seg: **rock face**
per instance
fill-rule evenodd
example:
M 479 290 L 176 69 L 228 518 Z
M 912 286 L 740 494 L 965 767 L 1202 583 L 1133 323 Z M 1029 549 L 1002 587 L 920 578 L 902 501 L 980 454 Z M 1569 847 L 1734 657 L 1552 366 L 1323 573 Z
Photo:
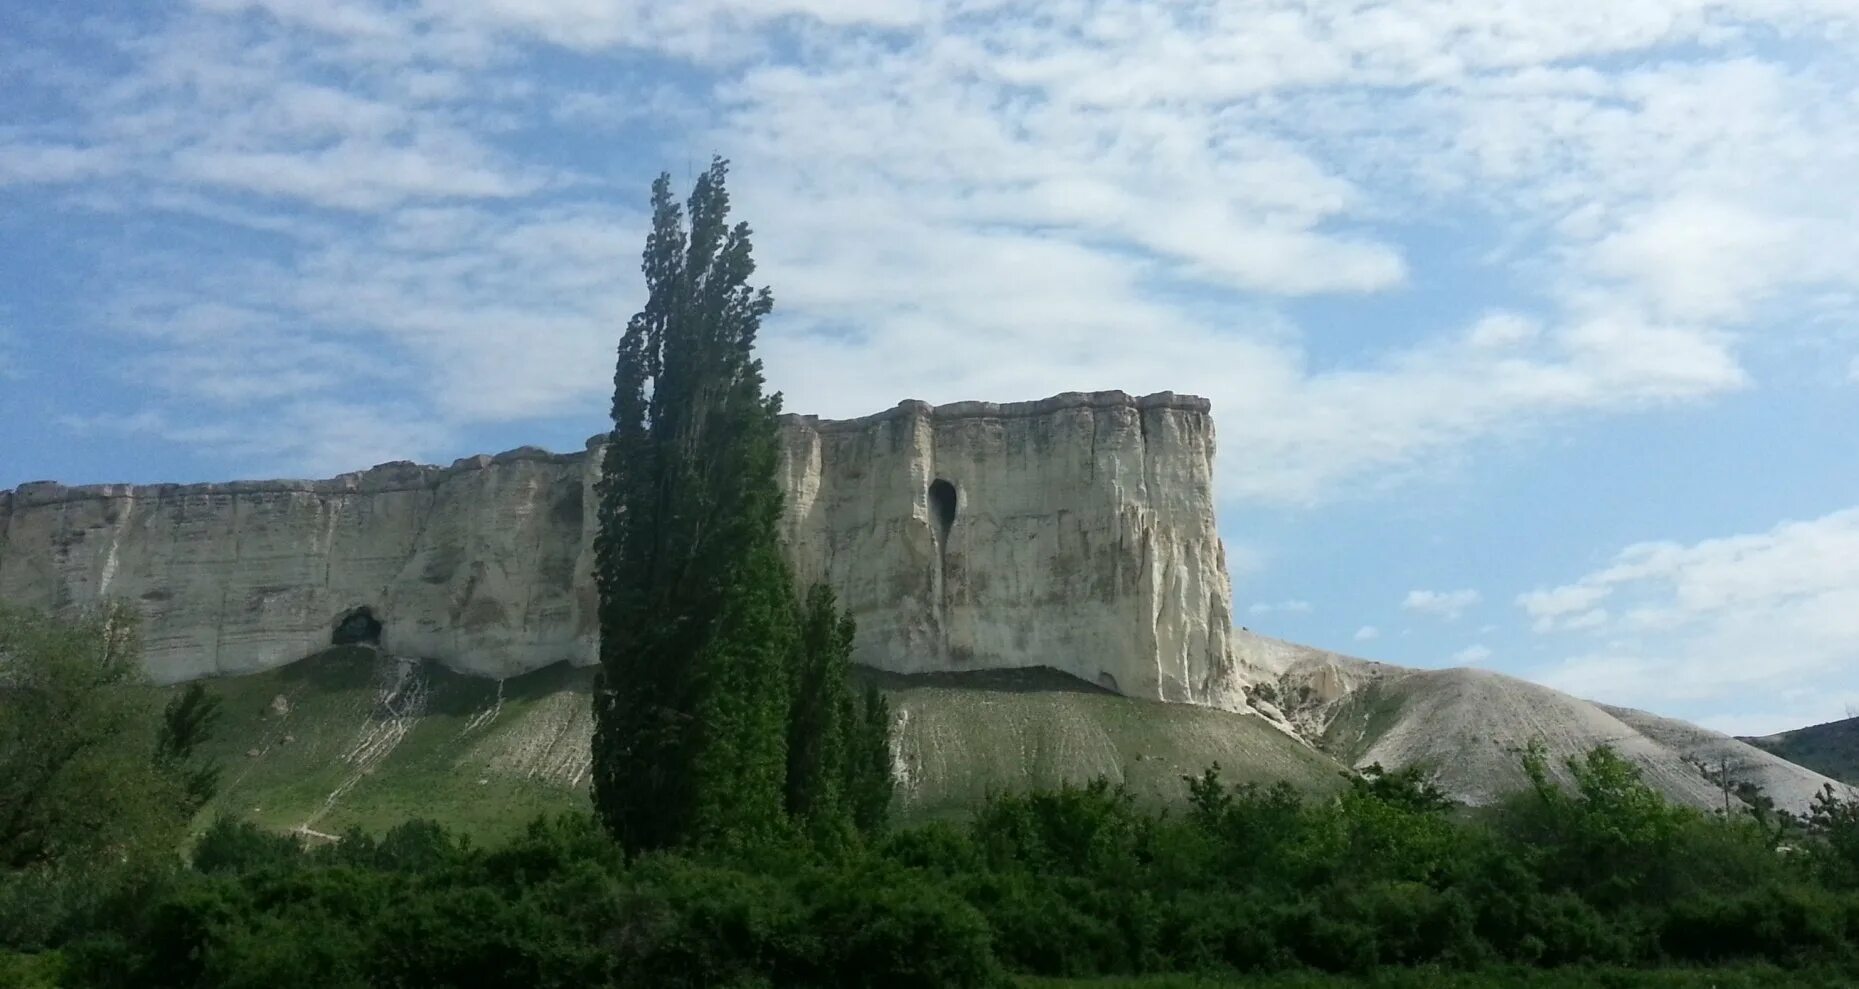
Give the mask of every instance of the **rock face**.
M 788 496 L 784 533 L 798 579 L 830 581 L 860 622 L 856 661 L 899 673 L 1046 665 L 1129 696 L 1230 707 L 1243 704 L 1230 654 L 1231 594 L 1222 545 L 1216 536 L 1211 486 L 1213 431 L 1206 400 L 1165 393 L 1132 400 L 1118 392 L 1005 405 L 966 403 L 937 407 L 912 401 L 879 415 L 839 423 L 798 417 L 787 422 L 783 480 Z
M 1236 708 L 1245 704 L 1230 647 L 1230 589 L 1212 507 L 1213 428 L 1206 400 L 1166 393 L 1139 398 L 1105 391 L 1016 404 L 907 402 L 880 414 L 846 422 L 785 416 L 782 479 L 789 496 L 783 532 L 800 581 L 829 581 L 859 621 L 856 660 L 895 673 L 1050 666 L 1128 695 Z M 375 641 L 394 654 L 436 659 L 459 671 L 502 678 L 563 660 L 590 664 L 597 650 L 591 570 L 598 436 L 585 452 L 561 455 L 530 448 L 433 467 L 398 462 L 327 480 L 148 486 L 31 484 L 0 494 L 0 600 L 64 609 L 111 598 L 127 601 L 144 613 L 148 671 L 162 683 L 273 668 L 337 643 Z
M 1833 785 L 1843 794 L 1858 793 L 1824 776 L 1725 735 L 1640 711 L 1601 705 L 1495 672 L 1477 669 L 1420 670 L 1367 661 L 1268 640 L 1249 643 L 1241 633 L 1238 652 L 1277 653 L 1288 659 L 1269 691 L 1286 706 L 1300 733 L 1346 764 L 1359 769 L 1377 762 L 1385 767 L 1422 766 L 1449 797 L 1474 806 L 1492 803 L 1527 786 L 1519 752 L 1532 741 L 1544 745 L 1551 775 L 1566 785 L 1574 782 L 1564 763 L 1605 744 L 1639 769 L 1642 779 L 1669 799 L 1704 809 L 1721 807 L 1725 796 L 1698 766 L 1729 765 L 1733 780 L 1755 783 L 1784 809 L 1801 813 L 1824 786 Z

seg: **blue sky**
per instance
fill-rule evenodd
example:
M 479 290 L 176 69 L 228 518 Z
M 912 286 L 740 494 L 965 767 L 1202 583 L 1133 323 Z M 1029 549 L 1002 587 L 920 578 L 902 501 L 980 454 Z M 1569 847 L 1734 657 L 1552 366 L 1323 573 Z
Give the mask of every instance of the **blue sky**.
M 613 343 L 636 302 L 645 188 L 661 168 L 684 180 L 715 152 L 733 159 L 732 190 L 778 304 L 763 339 L 770 378 L 795 410 L 849 417 L 911 398 L 1021 400 L 1068 390 L 1187 391 L 1215 401 L 1222 514 L 1240 622 L 1258 632 L 1420 667 L 1472 663 L 1742 733 L 1843 717 L 1859 700 L 1859 175 L 1859 11 L 1846 0 L 1580 0 L 1192 3 L 790 0 L 609 4 L 591 0 L 198 0 L 162 6 L 12 4 L 0 10 L 0 423 L 0 483 L 190 480 L 333 473 L 396 458 L 436 461 L 528 443 L 571 450 L 603 426 Z

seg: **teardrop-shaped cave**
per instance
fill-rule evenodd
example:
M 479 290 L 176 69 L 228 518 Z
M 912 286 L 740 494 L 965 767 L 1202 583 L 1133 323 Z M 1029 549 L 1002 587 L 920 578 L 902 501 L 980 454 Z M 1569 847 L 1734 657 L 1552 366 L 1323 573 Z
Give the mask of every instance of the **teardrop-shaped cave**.
M 937 478 L 928 487 L 928 499 L 931 518 L 937 530 L 939 541 L 945 544 L 956 518 L 958 500 L 956 488 L 948 480 Z

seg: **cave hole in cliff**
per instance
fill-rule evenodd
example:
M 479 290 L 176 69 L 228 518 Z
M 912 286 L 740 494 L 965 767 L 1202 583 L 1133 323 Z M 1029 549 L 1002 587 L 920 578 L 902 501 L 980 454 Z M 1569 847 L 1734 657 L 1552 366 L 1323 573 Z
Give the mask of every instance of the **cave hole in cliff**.
M 956 517 L 957 507 L 957 493 L 955 488 L 949 481 L 942 479 L 935 479 L 928 488 L 928 497 L 931 516 L 941 540 L 946 541 Z
M 331 642 L 332 646 L 367 645 L 379 645 L 383 626 L 381 622 L 374 616 L 370 608 L 360 607 L 350 611 L 339 619 L 332 633 Z

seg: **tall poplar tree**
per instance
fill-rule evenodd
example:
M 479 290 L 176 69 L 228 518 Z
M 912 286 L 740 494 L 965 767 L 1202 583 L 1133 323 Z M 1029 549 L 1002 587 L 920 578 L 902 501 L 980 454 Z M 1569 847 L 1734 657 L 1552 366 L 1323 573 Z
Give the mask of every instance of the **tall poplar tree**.
M 857 715 L 849 681 L 854 621 L 836 608 L 833 593 L 826 584 L 817 584 L 810 590 L 802 611 L 793 667 L 794 687 L 789 722 L 786 792 L 788 812 L 801 827 L 823 844 L 842 844 L 854 828 L 847 791 L 850 734 Z
M 613 425 L 602 463 L 596 581 L 600 593 L 601 665 L 595 688 L 594 794 L 598 815 L 629 850 L 750 840 L 783 825 L 791 658 L 796 633 L 794 595 L 776 531 L 782 498 L 777 484 L 779 395 L 764 396 L 761 362 L 752 355 L 760 320 L 773 308 L 770 292 L 747 284 L 754 270 L 748 225 L 727 226 L 726 162 L 718 157 L 697 181 L 688 201 L 688 229 L 665 174 L 652 185 L 653 221 L 642 263 L 648 298 L 622 335 L 615 377 Z

